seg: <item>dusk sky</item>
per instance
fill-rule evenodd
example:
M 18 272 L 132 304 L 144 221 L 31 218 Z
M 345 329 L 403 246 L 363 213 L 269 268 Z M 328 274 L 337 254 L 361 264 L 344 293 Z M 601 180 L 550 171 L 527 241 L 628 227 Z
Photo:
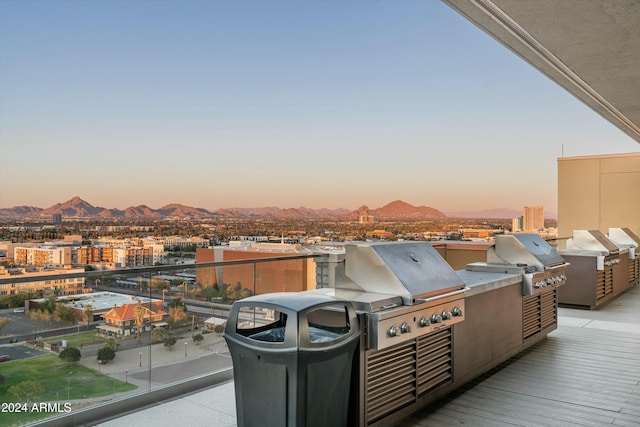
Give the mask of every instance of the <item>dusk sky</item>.
M 45 208 L 78 195 L 95 206 L 118 208 L 144 204 L 156 209 L 173 202 L 208 209 L 263 206 L 354 209 L 363 204 L 375 209 L 397 199 L 450 212 L 543 205 L 546 211 L 557 212 L 557 158 L 574 156 L 637 152 L 639 144 L 441 2 L 412 0 L 380 1 L 203 1 L 124 1 L 0 0 L 0 209 L 24 205 Z

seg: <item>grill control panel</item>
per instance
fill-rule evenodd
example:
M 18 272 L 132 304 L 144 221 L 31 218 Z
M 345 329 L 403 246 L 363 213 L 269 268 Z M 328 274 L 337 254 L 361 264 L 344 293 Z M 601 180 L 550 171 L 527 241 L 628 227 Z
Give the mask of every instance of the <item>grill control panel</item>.
M 538 293 L 543 292 L 548 288 L 550 290 L 556 288 L 565 284 L 567 279 L 564 268 L 560 271 L 558 271 L 539 273 L 533 273 L 525 274 L 524 287 L 524 295 L 534 295 Z
M 377 319 L 373 316 L 368 316 L 368 329 L 367 334 L 368 348 L 375 349 L 383 349 L 433 332 L 463 321 L 465 312 L 464 299 L 460 299 L 445 303 L 429 306 L 417 305 L 414 311 L 383 319 Z

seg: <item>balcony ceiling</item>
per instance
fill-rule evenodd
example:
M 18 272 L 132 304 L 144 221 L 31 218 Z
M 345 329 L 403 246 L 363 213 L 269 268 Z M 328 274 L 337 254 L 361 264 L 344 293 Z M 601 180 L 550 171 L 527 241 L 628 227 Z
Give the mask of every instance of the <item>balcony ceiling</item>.
M 450 6 L 574 95 L 634 139 L 640 143 L 640 0 L 443 0 Z

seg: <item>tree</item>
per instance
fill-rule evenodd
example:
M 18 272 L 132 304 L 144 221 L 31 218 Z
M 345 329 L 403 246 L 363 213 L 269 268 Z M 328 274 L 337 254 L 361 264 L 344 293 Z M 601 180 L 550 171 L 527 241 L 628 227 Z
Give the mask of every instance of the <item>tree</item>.
M 54 319 L 59 321 L 68 322 L 74 322 L 76 318 L 75 317 L 73 309 L 66 306 L 61 302 L 56 303 L 56 308 L 54 314 Z
M 232 286 L 227 286 L 226 291 L 226 299 L 229 301 L 233 301 L 237 300 L 236 288 Z
M 155 343 L 156 342 L 163 342 L 164 340 L 167 336 L 167 332 L 164 328 L 160 327 L 157 327 L 152 330 L 152 337 Z
M 55 312 L 56 308 L 56 302 L 55 298 L 51 297 L 45 300 L 42 304 L 40 304 L 41 309 L 46 311 L 52 314 Z
M 105 364 L 111 361 L 115 358 L 115 351 L 111 348 L 107 346 L 104 347 L 100 349 L 99 348 L 97 355 L 97 359 L 101 364 Z
M 154 277 L 151 282 L 151 285 L 152 289 L 160 291 L 163 289 L 169 289 L 172 287 L 171 286 L 166 280 L 159 278 Z
M 81 354 L 80 350 L 74 347 L 68 347 L 60 352 L 59 357 L 59 358 L 63 360 L 67 363 L 69 364 L 73 363 L 77 363 L 80 359 L 81 358 Z
M 186 310 L 186 308 L 181 297 L 177 297 L 168 303 L 168 306 L 169 308 L 174 307 L 180 307 Z
M 143 307 L 142 306 L 140 301 L 138 301 L 138 303 L 135 308 L 134 311 L 135 320 L 138 333 L 138 339 L 140 339 L 141 330 L 143 325 L 145 312 Z
M 115 352 L 119 346 L 119 344 L 114 337 L 110 337 L 106 340 L 105 345 L 105 347 L 109 347 L 110 348 Z
M 173 323 L 176 324 L 183 320 L 187 317 L 184 307 L 170 307 L 169 310 L 169 315 L 171 316 L 172 320 Z
M 44 388 L 41 384 L 36 381 L 32 380 L 27 380 L 14 385 L 9 387 L 8 391 L 15 396 L 17 401 L 25 401 L 28 403 L 37 395 L 44 392 Z
M 192 338 L 194 343 L 197 345 L 204 340 L 204 337 L 200 334 L 195 334 Z
M 216 324 L 214 328 L 214 332 L 220 335 L 225 332 L 225 325 L 220 324 Z
M 169 314 L 174 324 L 178 323 L 186 318 L 187 309 L 182 299 L 178 297 L 174 299 L 170 302 L 168 306 L 169 310 Z
M 0 330 L 8 324 L 10 320 L 7 318 L 2 317 L 1 319 L 0 317 Z
M 43 322 L 47 322 L 51 320 L 52 316 L 52 315 L 49 311 L 45 310 L 29 310 L 31 311 L 27 312 L 27 316 L 30 320 Z
M 173 346 L 176 344 L 177 340 L 174 336 L 169 336 L 164 339 L 164 346 L 169 348 L 170 352 L 171 351 Z
M 24 307 L 26 300 L 38 298 L 37 294 L 31 292 L 27 293 L 20 292 L 20 293 L 9 295 L 5 295 L 0 298 L 0 305 L 2 308 L 17 307 Z
M 87 304 L 85 307 L 84 312 L 85 315 L 87 320 L 87 330 L 89 330 L 90 321 L 92 320 L 93 316 L 93 307 L 91 304 Z

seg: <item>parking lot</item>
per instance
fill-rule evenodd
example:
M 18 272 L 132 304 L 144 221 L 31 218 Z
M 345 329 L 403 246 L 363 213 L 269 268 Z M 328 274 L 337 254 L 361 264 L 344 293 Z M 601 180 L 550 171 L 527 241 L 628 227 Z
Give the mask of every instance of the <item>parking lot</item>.
M 52 320 L 44 322 L 42 321 L 34 321 L 29 318 L 22 308 L 12 308 L 0 310 L 0 317 L 9 319 L 9 323 L 0 330 L 0 344 L 11 343 L 12 340 L 17 338 L 18 341 L 24 341 L 27 337 L 32 338 L 51 335 L 43 331 L 56 330 L 62 328 L 67 328 L 70 326 L 68 322 L 60 322 Z M 0 354 L 4 354 L 1 349 Z
M 32 332 L 36 329 L 39 330 L 56 328 L 69 326 L 69 322 L 60 322 L 53 320 L 45 322 L 41 321 L 32 321 L 27 315 L 23 308 L 12 308 L 0 310 L 0 317 L 8 318 L 11 321 L 5 327 L 0 330 L 0 336 L 13 335 L 19 335 Z
M 10 360 L 15 360 L 24 359 L 44 354 L 48 354 L 48 352 L 35 349 L 25 345 L 21 344 L 12 344 L 10 345 L 4 345 L 0 346 L 0 356 L 6 355 L 9 356 Z

